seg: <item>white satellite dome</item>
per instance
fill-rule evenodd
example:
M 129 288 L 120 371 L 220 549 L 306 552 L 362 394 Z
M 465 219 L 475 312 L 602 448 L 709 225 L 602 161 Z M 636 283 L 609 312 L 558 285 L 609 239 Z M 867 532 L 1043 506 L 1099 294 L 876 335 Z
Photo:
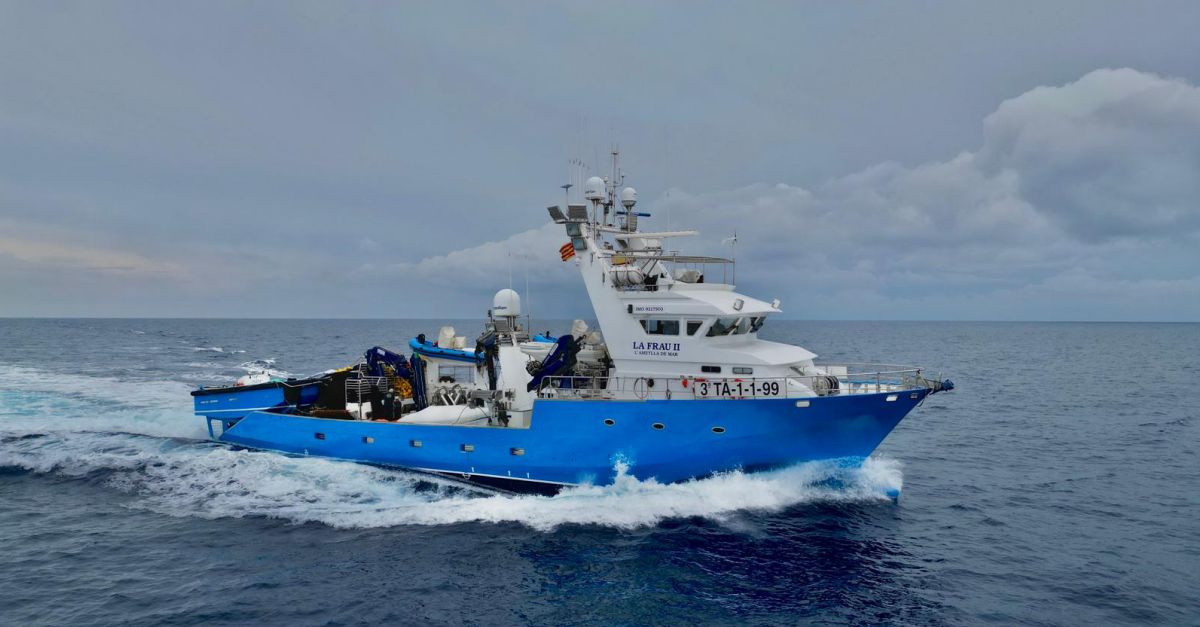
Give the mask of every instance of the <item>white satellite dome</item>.
M 599 201 L 604 199 L 605 195 L 605 182 L 600 176 L 592 176 L 585 183 L 584 195 L 586 199 L 594 201 Z
M 626 209 L 630 209 L 637 203 L 637 191 L 632 187 L 625 187 L 621 193 L 621 203 Z
M 506 288 L 499 291 L 494 296 L 493 301 L 492 312 L 493 316 L 506 317 L 519 317 L 521 314 L 521 304 L 519 295 L 515 290 Z

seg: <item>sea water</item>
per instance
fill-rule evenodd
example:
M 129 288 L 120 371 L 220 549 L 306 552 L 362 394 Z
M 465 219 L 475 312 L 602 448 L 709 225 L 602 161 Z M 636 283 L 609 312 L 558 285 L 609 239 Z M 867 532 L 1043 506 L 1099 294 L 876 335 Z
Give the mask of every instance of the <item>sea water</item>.
M 203 421 L 191 415 L 191 388 L 219 384 L 258 367 L 298 376 L 353 363 L 373 344 L 403 349 L 411 336 L 438 331 L 437 321 L 8 320 L 0 328 L 0 624 L 352 624 L 361 622 L 481 624 L 853 623 L 1196 624 L 1200 619 L 1200 425 L 1195 395 L 1200 379 L 1200 324 L 770 322 L 763 336 L 804 345 L 828 361 L 915 363 L 955 379 L 956 391 L 928 398 L 860 469 L 813 462 L 762 474 L 730 473 L 677 485 L 637 480 L 623 473 L 614 486 L 573 488 L 555 497 L 502 495 L 419 474 L 334 461 L 239 450 L 206 441 Z M 457 320 L 458 334 L 473 335 L 479 323 Z M 534 325 L 562 333 L 569 325 L 561 321 Z

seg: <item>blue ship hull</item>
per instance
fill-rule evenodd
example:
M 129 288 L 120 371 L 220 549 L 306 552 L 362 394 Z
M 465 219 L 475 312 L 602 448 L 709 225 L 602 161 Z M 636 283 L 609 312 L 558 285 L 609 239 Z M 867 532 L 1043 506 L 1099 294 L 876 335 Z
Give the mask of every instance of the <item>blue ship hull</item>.
M 814 460 L 868 457 L 906 415 L 930 393 L 926 388 L 895 393 L 859 394 L 796 399 L 773 399 L 606 401 L 536 400 L 529 428 L 411 424 L 316 418 L 268 411 L 253 411 L 227 427 L 216 439 L 239 446 L 420 470 L 517 490 L 552 492 L 566 485 L 585 483 L 604 485 L 614 482 L 617 462 L 624 461 L 635 478 L 674 482 L 734 469 L 754 471 Z

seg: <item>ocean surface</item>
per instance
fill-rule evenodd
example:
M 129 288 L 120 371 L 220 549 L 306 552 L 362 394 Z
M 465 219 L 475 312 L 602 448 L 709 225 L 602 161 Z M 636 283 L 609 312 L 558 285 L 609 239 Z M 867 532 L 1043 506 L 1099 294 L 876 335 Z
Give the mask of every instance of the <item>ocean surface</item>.
M 187 392 L 199 385 L 220 384 L 263 364 L 298 376 L 353 362 L 372 344 L 401 348 L 417 332 L 437 333 L 436 321 L 40 320 L 0 319 L 0 625 L 174 624 L 757 624 L 1200 624 L 1200 324 L 773 322 L 762 335 L 806 346 L 828 361 L 914 363 L 953 378 L 958 389 L 931 398 L 906 419 L 860 471 L 811 463 L 760 475 L 728 474 L 674 486 L 628 479 L 606 488 L 582 487 L 554 497 L 497 495 L 410 473 L 331 461 L 236 450 L 206 441 Z M 474 336 L 479 322 L 456 321 L 460 334 Z M 888 488 L 903 488 L 898 502 L 882 496 Z M 534 325 L 564 332 L 566 321 Z

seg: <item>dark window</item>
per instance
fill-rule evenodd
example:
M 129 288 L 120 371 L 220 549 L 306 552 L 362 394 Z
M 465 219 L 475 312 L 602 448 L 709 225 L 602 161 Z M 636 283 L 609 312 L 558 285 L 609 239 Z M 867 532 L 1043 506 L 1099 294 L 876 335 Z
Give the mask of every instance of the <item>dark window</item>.
M 720 366 L 702 365 L 700 370 L 705 373 L 720 373 L 722 369 Z
M 688 336 L 695 335 L 703 324 L 703 321 L 689 320 L 686 327 Z
M 475 368 L 471 366 L 445 365 L 438 365 L 438 372 L 439 382 L 462 383 L 473 383 L 475 379 Z
M 752 319 L 749 317 L 741 317 L 737 318 L 718 318 L 709 329 L 706 335 L 710 337 L 743 334 L 752 332 Z M 761 328 L 761 321 L 759 325 Z
M 324 433 L 316 432 L 318 433 L 314 433 L 315 440 L 316 439 L 321 440 L 325 440 L 326 438 L 325 434 Z
M 718 318 L 709 328 L 706 334 L 708 337 L 712 337 L 730 335 L 736 332 L 738 318 Z
M 645 320 L 641 320 L 640 323 L 645 331 L 649 335 L 679 335 L 680 324 L 678 320 L 650 319 Z

